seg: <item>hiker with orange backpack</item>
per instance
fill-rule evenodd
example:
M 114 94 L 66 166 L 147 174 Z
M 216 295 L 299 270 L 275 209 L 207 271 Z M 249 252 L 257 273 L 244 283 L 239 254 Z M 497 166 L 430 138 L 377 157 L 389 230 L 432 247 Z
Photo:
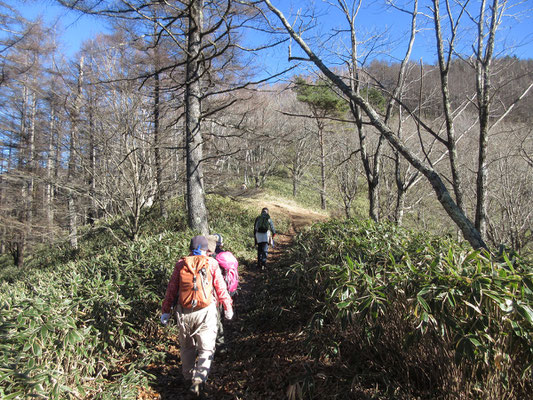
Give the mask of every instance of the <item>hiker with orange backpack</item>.
M 208 242 L 208 251 L 212 257 L 216 259 L 219 264 L 223 276 L 226 283 L 229 294 L 232 298 L 236 294 L 239 282 L 238 265 L 238 261 L 232 253 L 223 248 L 223 239 L 221 235 L 217 233 L 207 236 Z M 219 303 L 218 309 L 219 313 L 218 324 L 218 333 L 216 341 L 216 349 L 217 353 L 225 353 L 226 351 L 225 332 L 224 334 L 223 318 L 225 314 L 222 304 Z
M 161 321 L 163 325 L 167 324 L 170 318 L 170 312 L 174 305 L 179 329 L 179 340 L 183 375 L 186 381 L 190 381 L 189 393 L 199 398 L 207 379 L 214 353 L 217 333 L 217 301 L 223 304 L 226 319 L 232 319 L 233 315 L 232 301 L 217 261 L 207 255 L 208 249 L 208 242 L 205 236 L 196 236 L 191 239 L 190 246 L 191 252 L 189 256 L 181 258 L 176 264 L 168 285 L 162 307 Z
M 269 215 L 269 211 L 266 207 L 262 209 L 261 214 L 255 219 L 254 226 L 254 236 L 255 244 L 257 247 L 258 253 L 258 257 L 257 262 L 258 268 L 265 268 L 268 255 L 268 249 L 270 244 L 274 245 L 273 244 L 273 239 L 276 234 L 273 222 Z

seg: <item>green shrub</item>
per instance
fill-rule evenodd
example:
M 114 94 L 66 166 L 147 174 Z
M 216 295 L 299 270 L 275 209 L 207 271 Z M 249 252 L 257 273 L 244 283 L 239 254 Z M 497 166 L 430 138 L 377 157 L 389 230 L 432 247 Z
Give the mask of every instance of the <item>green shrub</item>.
M 370 221 L 347 220 L 319 224 L 300 236 L 294 248 L 293 258 L 301 261 L 291 267 L 290 274 L 305 293 L 320 300 L 309 326 L 310 341 L 317 357 L 340 357 L 341 361 L 355 364 L 353 375 L 364 373 L 368 366 L 384 368 L 387 374 L 380 379 L 395 379 L 397 385 L 410 395 L 423 392 L 433 387 L 434 395 L 452 390 L 469 398 L 478 396 L 519 398 L 531 391 L 531 367 L 533 363 L 533 278 L 531 264 L 519 259 L 496 258 L 445 238 L 437 238 L 399 228 L 391 224 L 376 224 Z M 415 384 L 412 376 L 425 370 Z M 352 354 L 366 354 L 355 358 Z

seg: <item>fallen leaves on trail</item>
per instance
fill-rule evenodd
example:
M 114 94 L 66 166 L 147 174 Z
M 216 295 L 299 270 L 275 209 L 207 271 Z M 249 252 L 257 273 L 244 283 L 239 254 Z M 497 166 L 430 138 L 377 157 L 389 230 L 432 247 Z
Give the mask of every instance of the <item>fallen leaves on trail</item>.
M 138 387 L 138 392 L 137 399 L 140 400 L 144 400 L 161 399 L 161 398 L 160 394 L 155 392 L 154 389 L 150 388 L 140 387 L 139 389 Z
M 269 254 L 268 267 L 264 270 L 257 270 L 255 263 L 243 266 L 240 276 L 240 289 L 238 295 L 234 298 L 236 314 L 235 320 L 223 322 L 228 352 L 215 354 L 206 388 L 208 399 L 227 400 L 300 399 L 302 390 L 300 382 L 310 369 L 311 360 L 307 357 L 305 345 L 299 321 L 294 321 L 294 313 L 280 305 L 284 318 L 293 318 L 279 323 L 279 319 L 260 314 L 264 305 L 258 293 L 264 290 L 265 282 L 270 281 L 270 275 L 282 260 L 284 252 L 290 243 L 296 222 L 298 228 L 312 222 L 312 215 L 291 212 L 289 216 L 293 222 L 290 233 L 276 235 L 276 246 Z M 164 337 L 167 356 L 163 363 L 152 364 L 147 368 L 147 372 L 157 377 L 153 387 L 138 391 L 141 400 L 173 400 L 186 398 L 187 388 L 181 374 L 181 367 L 177 337 L 173 338 Z
M 302 373 L 302 365 L 310 361 L 305 356 L 304 340 L 297 325 L 291 330 L 285 322 L 282 327 L 274 321 L 256 315 L 261 306 L 259 296 L 255 296 L 269 273 L 269 268 L 275 268 L 284 247 L 290 240 L 289 236 L 277 235 L 278 245 L 269 257 L 269 266 L 263 271 L 256 270 L 254 265 L 245 267 L 241 274 L 241 289 L 235 299 L 236 319 L 224 322 L 227 347 L 227 353 L 216 352 L 208 381 L 206 385 L 207 399 L 283 399 L 296 376 Z M 160 346 L 166 348 L 167 356 L 163 362 L 150 364 L 146 371 L 157 377 L 153 387 L 139 390 L 139 400 L 165 400 L 186 398 L 187 388 L 181 374 L 181 367 L 177 337 L 163 337 L 166 342 Z

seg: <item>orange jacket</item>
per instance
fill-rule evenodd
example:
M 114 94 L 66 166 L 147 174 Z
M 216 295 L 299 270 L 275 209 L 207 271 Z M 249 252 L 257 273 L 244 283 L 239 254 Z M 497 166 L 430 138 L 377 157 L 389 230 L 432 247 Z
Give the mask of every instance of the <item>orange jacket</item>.
M 212 300 L 223 304 L 225 311 L 232 309 L 232 300 L 227 290 L 227 286 L 218 263 L 214 258 L 206 256 L 201 256 L 209 259 L 209 270 L 213 278 L 213 286 L 216 293 Z M 169 313 L 174 304 L 175 304 L 178 297 L 179 283 L 180 271 L 184 265 L 184 260 L 180 259 L 176 264 L 167 287 L 165 298 L 162 304 L 162 313 Z

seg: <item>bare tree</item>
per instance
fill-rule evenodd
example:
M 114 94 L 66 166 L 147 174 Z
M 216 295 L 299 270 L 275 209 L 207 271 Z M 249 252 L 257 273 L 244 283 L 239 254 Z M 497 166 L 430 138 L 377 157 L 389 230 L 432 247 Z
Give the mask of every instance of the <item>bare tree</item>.
M 32 24 L 20 15 L 13 7 L 6 3 L 0 2 L 0 30 L 2 34 L 0 38 L 0 86 L 11 78 L 15 78 L 20 73 L 24 72 L 21 68 L 21 64 L 13 63 L 14 59 L 10 56 L 14 50 L 23 45 L 26 39 L 31 37 L 35 31 L 37 34 L 42 27 L 37 24 Z
M 319 153 L 320 177 L 320 188 L 321 208 L 326 210 L 326 199 L 327 195 L 326 186 L 326 177 L 327 173 L 326 158 L 326 134 L 328 119 L 343 113 L 345 102 L 323 81 L 318 80 L 316 83 L 307 83 L 304 79 L 297 77 L 294 83 L 297 94 L 297 99 L 308 105 L 312 117 L 316 124 L 316 130 Z
M 78 72 L 76 88 L 74 92 L 74 97 L 70 111 L 69 153 L 68 163 L 68 167 L 65 186 L 67 193 L 68 216 L 69 222 L 69 240 L 72 248 L 77 249 L 78 245 L 78 237 L 77 233 L 78 225 L 78 214 L 76 204 L 76 199 L 74 190 L 71 186 L 76 178 L 76 172 L 78 163 L 77 158 L 77 142 L 79 134 L 80 124 L 80 113 L 82 98 L 84 59 L 85 58 L 81 57 L 77 68 Z
M 284 142 L 286 135 L 291 133 L 287 118 L 279 118 L 279 110 L 275 95 L 267 92 L 257 92 L 247 100 L 245 111 L 240 105 L 240 112 L 235 114 L 235 118 L 242 119 L 238 129 L 243 133 L 240 142 L 241 152 L 236 155 L 246 167 L 244 181 L 253 183 L 254 186 L 258 188 L 263 186 L 266 180 L 276 169 L 280 163 L 282 151 L 280 143 Z
M 350 151 L 355 147 L 350 136 L 344 132 L 341 138 L 336 140 L 339 144 L 338 151 L 336 155 L 337 165 L 334 169 L 334 178 L 340 194 L 346 218 L 353 218 L 353 203 L 356 199 L 360 190 L 360 185 L 359 180 L 363 175 L 360 159 L 357 154 L 360 150 Z
M 3 81 L 0 127 L 1 125 L 2 153 L 7 153 L 7 160 L 3 161 L 2 194 L 3 204 L 1 214 L 4 235 L 3 240 L 17 265 L 22 266 L 26 252 L 46 235 L 45 223 L 41 219 L 42 208 L 39 195 L 42 190 L 42 156 L 45 139 L 45 130 L 43 120 L 43 110 L 49 77 L 46 68 L 53 48 L 45 37 L 43 25 L 35 24 L 24 36 L 11 42 L 11 47 L 2 53 L 8 79 Z
M 533 242 L 531 234 L 531 228 L 533 220 L 533 208 L 530 200 L 533 193 L 533 168 L 524 164 L 517 154 L 506 146 L 502 146 L 500 157 L 495 160 L 494 174 L 499 181 L 498 185 L 493 185 L 492 190 L 487 192 L 488 201 L 487 208 L 492 211 L 487 220 L 487 234 L 492 243 L 509 243 L 515 251 L 519 251 L 526 248 L 528 244 Z M 506 150 L 509 154 L 505 154 Z
M 163 37 L 171 40 L 183 57 L 172 65 L 162 66 L 150 74 L 156 76 L 163 71 L 168 71 L 176 81 L 173 91 L 183 93 L 183 106 L 187 183 L 187 207 L 189 224 L 191 228 L 203 233 L 208 233 L 207 216 L 204 195 L 205 190 L 203 172 L 206 156 L 203 151 L 204 137 L 208 131 L 203 125 L 206 119 L 232 104 L 235 100 L 223 95 L 238 87 L 247 86 L 233 79 L 237 71 L 237 54 L 242 50 L 236 43 L 237 36 L 234 31 L 249 18 L 240 3 L 232 0 L 193 0 L 157 3 L 142 1 L 101 2 L 58 0 L 65 5 L 83 12 L 105 16 L 110 18 L 139 21 L 148 21 L 152 29 L 155 24 L 157 30 L 155 46 Z M 182 115 L 178 115 L 174 124 L 180 123 Z M 181 73 L 185 69 L 184 78 Z
M 304 121 L 296 131 L 292 132 L 292 135 L 289 134 L 289 143 L 285 150 L 287 151 L 286 156 L 288 161 L 287 166 L 291 174 L 292 180 L 292 193 L 294 198 L 298 195 L 300 184 L 308 168 L 314 163 L 315 157 L 313 149 L 313 143 L 309 129 L 310 129 Z
M 139 90 L 138 81 L 129 79 L 130 76 L 138 76 L 139 70 L 145 65 L 134 62 L 137 52 L 136 48 L 122 45 L 124 32 L 119 29 L 114 35 L 102 37 L 86 45 L 85 49 L 86 61 L 85 73 L 89 80 L 84 98 L 84 116 L 82 134 L 79 138 L 79 153 L 86 176 L 85 183 L 76 186 L 79 192 L 89 199 L 91 209 L 110 216 L 119 214 L 123 221 L 120 227 L 128 239 L 136 240 L 141 229 L 142 209 L 151 204 L 157 190 L 155 176 L 153 142 L 150 138 L 150 128 L 153 122 L 152 105 L 147 99 L 150 88 Z
M 462 210 L 451 197 L 440 174 L 429 164 L 422 160 L 407 147 L 369 102 L 345 83 L 341 77 L 325 65 L 322 59 L 312 50 L 304 39 L 292 26 L 278 8 L 274 7 L 270 0 L 263 0 L 267 7 L 279 20 L 287 32 L 306 54 L 311 62 L 351 101 L 362 109 L 371 123 L 390 144 L 418 170 L 426 177 L 432 186 L 441 204 L 453 221 L 458 225 L 466 239 L 470 242 L 474 248 L 487 247 L 478 231 Z
M 359 139 L 360 154 L 365 174 L 368 189 L 369 209 L 369 216 L 375 221 L 380 220 L 379 211 L 379 193 L 378 188 L 381 170 L 382 160 L 383 137 L 380 135 L 377 142 L 372 150 L 363 121 L 362 109 L 357 103 L 350 99 L 349 103 L 355 122 L 356 129 Z M 351 91 L 361 96 L 361 86 L 363 83 L 360 68 L 364 63 L 359 54 L 358 49 L 358 40 L 356 30 L 356 19 L 362 4 L 362 0 L 352 2 L 350 6 L 345 0 L 337 0 L 336 5 L 341 11 L 349 27 L 349 36 L 350 34 L 348 56 L 345 62 L 348 68 L 349 79 L 349 83 Z M 368 98 L 369 88 L 367 85 L 366 92 Z

